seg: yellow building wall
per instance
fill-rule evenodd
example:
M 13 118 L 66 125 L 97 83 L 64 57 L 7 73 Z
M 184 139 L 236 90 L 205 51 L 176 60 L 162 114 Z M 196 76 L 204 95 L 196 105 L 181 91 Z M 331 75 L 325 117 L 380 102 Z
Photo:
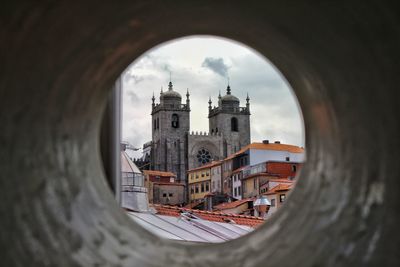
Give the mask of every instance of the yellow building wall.
M 188 173 L 188 185 L 189 183 L 188 189 L 189 201 L 191 202 L 202 199 L 206 196 L 205 195 L 211 192 L 211 170 L 210 168 L 200 169 L 202 170 L 193 171 Z M 196 186 L 197 185 L 199 189 L 197 194 L 195 188 L 193 194 L 191 188 Z M 204 192 L 201 192 L 201 184 L 204 183 Z M 208 187 L 206 186 L 208 183 Z

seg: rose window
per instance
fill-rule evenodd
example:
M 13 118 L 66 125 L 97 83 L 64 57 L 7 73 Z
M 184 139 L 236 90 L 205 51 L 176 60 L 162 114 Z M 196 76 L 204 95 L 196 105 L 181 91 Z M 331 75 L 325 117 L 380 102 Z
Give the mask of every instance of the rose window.
M 203 164 L 207 163 L 211 161 L 211 154 L 207 150 L 203 148 L 204 149 L 200 149 L 197 154 L 197 158 L 199 163 Z

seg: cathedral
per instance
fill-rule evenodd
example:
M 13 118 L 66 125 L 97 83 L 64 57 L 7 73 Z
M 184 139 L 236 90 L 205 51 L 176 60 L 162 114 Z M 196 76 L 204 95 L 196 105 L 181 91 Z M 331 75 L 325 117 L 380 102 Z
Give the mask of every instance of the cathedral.
M 158 105 L 156 104 L 154 94 L 152 98 L 152 137 L 150 159 L 150 165 L 153 170 L 167 171 L 175 173 L 178 181 L 186 183 L 187 170 L 198 167 L 214 160 L 220 160 L 237 151 L 250 143 L 250 107 L 249 98 L 247 95 L 245 107 L 240 107 L 240 100 L 232 94 L 229 84 L 226 90 L 226 95 L 222 96 L 219 93 L 217 106 L 212 106 L 211 97 L 208 102 L 209 132 L 190 132 L 190 97 L 188 90 L 186 94 L 186 103 L 182 104 L 182 98 L 180 94 L 174 90 L 172 82 L 170 81 L 166 92 L 161 91 Z

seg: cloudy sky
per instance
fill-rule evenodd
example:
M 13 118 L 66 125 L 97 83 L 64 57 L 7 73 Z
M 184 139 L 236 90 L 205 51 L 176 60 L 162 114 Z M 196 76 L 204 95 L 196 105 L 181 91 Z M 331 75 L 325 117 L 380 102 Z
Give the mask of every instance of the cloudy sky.
M 175 91 L 180 93 L 184 102 L 187 87 L 189 89 L 191 104 L 191 131 L 208 131 L 208 98 L 212 97 L 213 105 L 217 105 L 217 98 L 219 91 L 225 96 L 228 76 L 233 95 L 237 96 L 241 101 L 240 105 L 245 106 L 246 93 L 250 95 L 251 125 L 251 142 L 259 142 L 265 139 L 272 141 L 279 140 L 283 143 L 304 146 L 304 130 L 302 116 L 298 107 L 297 100 L 285 80 L 269 61 L 250 48 L 241 44 L 230 40 L 212 37 L 198 36 L 179 39 L 156 47 L 147 52 L 130 65 L 123 74 L 123 120 L 122 139 L 137 147 L 142 147 L 143 143 L 151 140 L 151 98 L 154 91 L 157 104 L 159 100 L 160 89 L 167 90 L 170 74 Z M 139 151 L 132 155 L 139 158 L 141 152 Z

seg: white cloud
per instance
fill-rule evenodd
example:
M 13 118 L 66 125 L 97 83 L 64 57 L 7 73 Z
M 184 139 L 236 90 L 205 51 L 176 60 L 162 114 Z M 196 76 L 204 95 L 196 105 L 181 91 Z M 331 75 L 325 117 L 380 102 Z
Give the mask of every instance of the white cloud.
M 277 140 L 287 143 L 304 146 L 304 129 L 301 115 L 298 110 L 298 104 L 290 88 L 271 64 L 252 50 L 235 42 L 231 42 L 225 39 L 202 37 L 192 37 L 168 43 L 164 46 L 160 46 L 141 57 L 124 71 L 123 84 L 123 127 L 122 131 L 123 139 L 129 141 L 133 146 L 141 147 L 144 142 L 151 140 L 151 98 L 154 91 L 157 103 L 161 86 L 166 90 L 171 75 L 175 90 L 179 92 L 185 101 L 186 90 L 188 87 L 191 95 L 191 130 L 208 131 L 208 125 L 207 115 L 208 109 L 208 97 L 212 97 L 213 105 L 216 105 L 219 91 L 224 96 L 227 84 L 226 76 L 229 75 L 232 94 L 236 95 L 241 101 L 241 106 L 245 106 L 245 97 L 248 92 L 250 96 L 251 120 L 251 129 L 252 141 L 260 141 L 264 139 Z M 137 152 L 135 156 L 141 156 Z

